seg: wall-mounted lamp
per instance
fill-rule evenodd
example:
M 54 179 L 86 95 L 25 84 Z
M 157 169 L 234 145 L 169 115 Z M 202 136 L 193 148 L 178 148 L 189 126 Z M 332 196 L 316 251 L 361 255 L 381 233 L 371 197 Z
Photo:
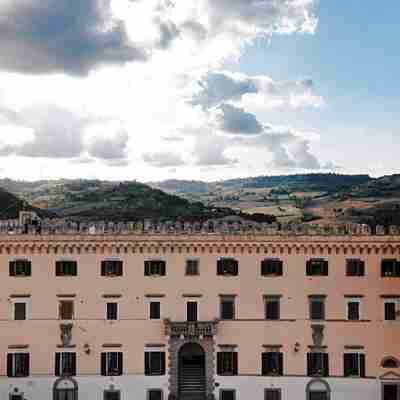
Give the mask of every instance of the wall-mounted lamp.
M 300 343 L 298 342 L 297 341 L 294 345 L 294 352 L 297 352 L 295 353 L 299 352 L 300 348 Z
M 84 351 L 88 356 L 91 352 L 90 345 L 87 343 L 85 344 L 84 345 Z

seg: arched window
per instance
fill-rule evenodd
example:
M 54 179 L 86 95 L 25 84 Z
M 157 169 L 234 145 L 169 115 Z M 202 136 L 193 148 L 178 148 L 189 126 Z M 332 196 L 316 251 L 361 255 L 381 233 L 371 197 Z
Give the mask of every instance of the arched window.
M 306 390 L 307 400 L 330 400 L 330 396 L 331 390 L 329 384 L 325 381 L 321 379 L 315 379 L 310 381 L 307 385 Z
M 78 400 L 78 384 L 74 379 L 70 378 L 60 378 L 54 383 L 53 390 L 53 400 Z
M 385 357 L 382 361 L 381 366 L 384 368 L 399 368 L 400 363 L 399 362 L 396 358 L 392 357 Z

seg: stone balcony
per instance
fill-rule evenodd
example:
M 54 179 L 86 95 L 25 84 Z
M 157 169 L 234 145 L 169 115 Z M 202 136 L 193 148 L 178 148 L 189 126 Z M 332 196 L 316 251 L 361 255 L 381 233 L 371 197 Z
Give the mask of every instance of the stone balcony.
M 208 337 L 214 337 L 217 333 L 218 320 L 216 319 L 212 321 L 198 321 L 194 322 L 186 321 L 172 321 L 168 319 L 164 319 L 165 331 L 165 335 L 170 337 L 185 338 L 195 338 L 202 339 Z

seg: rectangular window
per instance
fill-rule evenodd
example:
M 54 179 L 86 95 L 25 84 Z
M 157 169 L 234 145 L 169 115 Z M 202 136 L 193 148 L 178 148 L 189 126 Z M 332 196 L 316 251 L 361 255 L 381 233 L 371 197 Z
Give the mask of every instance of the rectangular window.
M 106 304 L 106 319 L 109 320 L 117 320 L 118 318 L 118 303 L 116 302 L 110 302 Z
M 15 303 L 14 304 L 14 320 L 26 320 L 27 318 L 27 306 L 26 302 L 17 302 Z
M 265 319 L 270 320 L 279 320 L 280 318 L 280 297 L 278 296 L 266 296 L 264 297 L 265 307 Z
M 346 276 L 364 276 L 365 274 L 365 262 L 359 259 L 347 259 L 346 262 Z
M 104 392 L 104 400 L 120 400 L 121 398 L 121 394 L 119 390 L 107 390 L 105 391 Z
M 273 352 L 262 352 L 262 375 L 267 376 L 271 375 L 272 376 L 279 376 L 283 375 L 283 353 L 277 351 Z
M 345 353 L 344 356 L 344 377 L 365 377 L 365 355 L 360 353 Z
M 101 375 L 106 376 L 118 376 L 123 374 L 123 352 L 105 352 L 101 354 Z
M 323 259 L 312 259 L 307 261 L 306 266 L 306 275 L 309 276 L 328 276 L 328 261 Z
M 25 377 L 29 376 L 30 372 L 30 357 L 29 353 L 9 353 L 7 356 L 7 377 Z
M 360 320 L 360 303 L 359 301 L 351 300 L 347 302 L 347 319 L 350 320 Z
M 187 259 L 186 261 L 186 265 L 185 274 L 190 276 L 199 275 L 199 260 L 197 259 Z
M 152 389 L 148 391 L 148 396 L 147 400 L 163 400 L 163 391 L 159 389 Z
M 59 302 L 59 319 L 64 320 L 70 320 L 74 319 L 74 301 L 70 300 L 63 300 Z
M 110 277 L 121 276 L 123 275 L 123 262 L 120 260 L 103 260 L 101 263 L 101 276 L 106 276 Z
M 308 400 L 329 400 L 329 395 L 327 391 L 316 391 L 312 390 L 314 391 L 309 392 L 309 395 Z
M 265 259 L 261 261 L 261 275 L 264 276 L 282 276 L 283 274 L 283 261 L 278 259 Z
M 198 320 L 198 306 L 197 302 L 192 301 L 188 301 L 186 306 L 187 310 L 187 321 L 194 322 Z
M 389 300 L 384 302 L 384 319 L 387 321 L 392 321 L 396 320 L 396 303 L 394 300 L 392 301 Z
M 9 400 L 24 400 L 23 397 L 23 395 L 21 394 L 11 394 Z
M 236 400 L 236 394 L 235 390 L 233 390 L 221 389 L 220 391 L 219 400 Z
M 220 301 L 220 311 L 221 319 L 224 320 L 234 320 L 235 318 L 235 297 L 233 296 L 221 296 Z
M 9 274 L 10 276 L 21 277 L 27 277 L 31 276 L 31 261 L 23 259 L 17 259 L 19 260 L 14 260 L 9 262 Z
M 166 366 L 166 363 L 165 352 L 155 351 L 146 351 L 145 354 L 145 375 L 165 375 L 166 369 L 165 364 Z
M 325 377 L 329 376 L 329 357 L 327 353 L 314 352 L 307 354 L 307 372 L 308 376 L 318 376 Z
M 381 263 L 381 276 L 384 277 L 400 277 L 400 262 L 399 262 L 395 259 L 383 259 Z
M 233 376 L 238 374 L 238 353 L 235 351 L 223 351 L 217 353 L 217 375 L 229 375 Z
M 55 376 L 76 376 L 76 353 L 72 352 L 56 352 L 55 355 Z
M 149 318 L 152 319 L 158 320 L 161 318 L 160 307 L 160 302 L 158 301 L 151 301 L 149 304 Z
M 144 264 L 144 272 L 145 276 L 165 276 L 166 274 L 166 262 L 163 260 L 146 260 Z
M 56 276 L 77 276 L 77 263 L 76 261 L 62 260 L 60 261 L 56 261 Z
M 238 274 L 238 262 L 236 259 L 232 258 L 222 258 L 218 260 L 217 261 L 217 275 L 228 276 L 237 276 Z
M 281 400 L 281 389 L 265 389 L 264 396 L 264 400 Z
M 323 297 L 310 297 L 310 319 L 313 320 L 324 320 L 325 318 L 325 298 Z

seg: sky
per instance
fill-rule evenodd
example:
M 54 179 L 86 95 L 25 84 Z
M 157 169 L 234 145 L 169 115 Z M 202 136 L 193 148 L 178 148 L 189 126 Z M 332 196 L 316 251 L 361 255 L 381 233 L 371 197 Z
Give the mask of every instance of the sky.
M 324 172 L 382 175 L 399 172 L 397 157 L 400 149 L 399 82 L 400 53 L 398 49 L 400 2 L 393 0 L 383 2 L 354 0 L 339 2 L 324 0 L 87 0 L 80 2 L 65 0 L 1 0 L 0 5 L 0 176 L 26 180 L 72 178 L 153 181 L 168 179 L 216 180 L 248 176 Z

